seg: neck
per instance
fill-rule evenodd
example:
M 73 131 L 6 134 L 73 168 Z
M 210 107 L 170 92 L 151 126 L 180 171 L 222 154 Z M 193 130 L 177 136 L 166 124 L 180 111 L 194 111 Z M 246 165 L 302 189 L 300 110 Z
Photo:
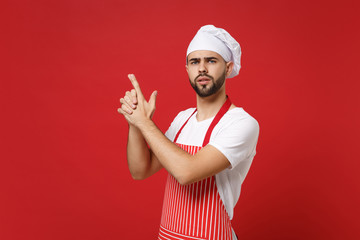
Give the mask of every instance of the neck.
M 225 91 L 219 91 L 213 95 L 206 97 L 201 97 L 197 95 L 197 115 L 196 117 L 198 121 L 206 120 L 207 119 L 215 116 L 225 102 L 226 100 L 226 95 Z

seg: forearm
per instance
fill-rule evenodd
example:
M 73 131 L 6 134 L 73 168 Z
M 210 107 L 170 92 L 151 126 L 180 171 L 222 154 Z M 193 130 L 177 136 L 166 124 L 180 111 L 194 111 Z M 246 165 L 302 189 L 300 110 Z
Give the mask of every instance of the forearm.
M 191 169 L 194 163 L 193 156 L 180 148 L 175 144 L 168 139 L 157 127 L 154 122 L 149 119 L 149 120 L 143 122 L 139 127 L 140 130 L 147 143 L 149 144 L 150 148 L 158 160 L 167 171 L 173 176 L 181 183 L 187 182 L 190 177 L 191 173 Z
M 127 147 L 127 158 L 129 170 L 131 174 L 134 179 L 142 179 L 146 178 L 152 174 L 153 174 L 152 160 L 152 156 L 151 152 L 148 147 L 142 134 L 137 128 L 132 125 L 129 125 L 129 131 Z

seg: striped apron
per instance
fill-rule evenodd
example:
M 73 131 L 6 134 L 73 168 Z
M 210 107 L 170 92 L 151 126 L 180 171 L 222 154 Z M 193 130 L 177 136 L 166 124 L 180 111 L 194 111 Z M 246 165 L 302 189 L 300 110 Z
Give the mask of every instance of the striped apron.
M 200 240 L 205 239 L 218 240 L 216 239 L 229 240 L 233 239 L 232 232 L 231 221 L 227 213 L 224 205 L 221 199 L 216 186 L 215 176 L 210 177 L 188 185 L 180 185 L 174 177 L 168 174 L 164 198 L 161 222 L 158 239 L 163 240 Z M 193 155 L 209 142 L 212 131 L 215 126 L 231 106 L 231 102 L 228 97 L 226 101 L 213 120 L 208 129 L 203 142 L 202 147 L 186 145 L 176 143 L 178 136 L 196 110 L 192 114 L 182 126 L 176 135 L 174 142 L 182 149 Z

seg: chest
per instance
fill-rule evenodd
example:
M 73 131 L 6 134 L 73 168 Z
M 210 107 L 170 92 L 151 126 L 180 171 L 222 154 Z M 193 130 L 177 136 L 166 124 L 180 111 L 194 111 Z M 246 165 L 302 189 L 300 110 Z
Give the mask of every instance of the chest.
M 195 146 L 202 146 L 202 144 L 208 129 L 213 119 L 214 118 L 212 118 L 199 122 L 196 120 L 196 116 L 192 116 L 182 130 L 177 140 L 177 143 Z

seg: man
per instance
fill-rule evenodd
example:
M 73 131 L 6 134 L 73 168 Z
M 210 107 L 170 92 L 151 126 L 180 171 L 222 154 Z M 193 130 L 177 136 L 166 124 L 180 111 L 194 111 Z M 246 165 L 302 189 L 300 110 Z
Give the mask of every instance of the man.
M 125 97 L 120 99 L 121 106 L 118 110 L 129 123 L 129 131 L 127 153 L 129 169 L 134 179 L 145 179 L 164 167 L 169 173 L 166 185 L 161 223 L 158 239 L 237 239 L 230 222 L 233 217 L 233 210 L 240 194 L 241 185 L 249 169 L 255 153 L 259 130 L 258 122 L 243 110 L 231 103 L 230 98 L 226 95 L 225 84 L 227 78 L 232 78 L 239 73 L 241 52 L 239 44 L 225 30 L 208 25 L 201 28 L 188 47 L 186 59 L 186 68 L 190 82 L 196 93 L 197 108 L 191 108 L 179 113 L 174 120 L 165 135 L 159 130 L 151 119 L 154 112 L 157 92 L 153 92 L 148 102 L 144 98 L 139 85 L 134 75 L 130 74 L 129 78 L 135 88 L 125 93 Z

